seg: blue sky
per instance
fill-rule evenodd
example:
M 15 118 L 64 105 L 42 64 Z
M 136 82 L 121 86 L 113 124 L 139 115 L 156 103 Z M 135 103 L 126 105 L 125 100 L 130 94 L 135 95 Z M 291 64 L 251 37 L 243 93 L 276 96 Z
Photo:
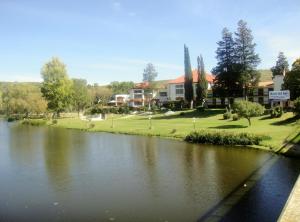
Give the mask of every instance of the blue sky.
M 143 69 L 148 62 L 152 62 L 156 66 L 158 73 L 158 79 L 172 79 L 183 73 L 183 43 L 188 44 L 193 67 L 196 67 L 196 57 L 201 53 L 204 58 L 206 70 L 210 71 L 216 64 L 215 56 L 216 42 L 220 40 L 222 27 L 228 27 L 231 31 L 235 31 L 238 20 L 242 19 L 246 20 L 253 33 L 258 52 L 262 60 L 259 68 L 269 68 L 274 64 L 279 51 L 283 51 L 291 62 L 300 56 L 300 29 L 298 28 L 300 19 L 300 0 L 251 0 L 246 1 L 226 0 L 175 0 L 171 1 L 161 0 L 102 0 L 87 0 L 83 1 L 65 0 L 0 0 L 0 81 L 41 81 L 40 70 L 44 63 L 54 56 L 59 57 L 67 66 L 69 76 L 73 78 L 85 78 L 90 83 L 106 84 L 112 81 L 141 81 Z

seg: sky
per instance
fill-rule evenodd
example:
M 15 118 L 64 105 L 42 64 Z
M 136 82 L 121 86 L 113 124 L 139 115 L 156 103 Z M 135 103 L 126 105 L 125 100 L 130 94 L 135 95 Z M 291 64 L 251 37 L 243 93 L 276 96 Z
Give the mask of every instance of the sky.
M 138 82 L 142 80 L 142 73 L 147 63 L 152 62 L 158 72 L 158 79 L 173 79 L 184 73 L 183 48 L 185 43 L 189 48 L 192 65 L 195 69 L 197 56 L 202 54 L 208 72 L 216 65 L 215 53 L 217 46 L 216 42 L 221 39 L 221 31 L 225 27 L 234 32 L 240 19 L 244 19 L 252 30 L 254 41 L 257 45 L 256 52 L 260 55 L 261 61 L 259 67 L 268 69 L 274 65 L 279 51 L 283 51 L 287 57 L 290 64 L 300 55 L 300 0 L 247 0 L 171 0 L 70 0 L 0 0 L 0 81 L 42 81 L 40 71 L 43 65 L 53 57 L 58 57 L 66 64 L 69 78 L 84 78 L 90 83 L 107 84 L 113 81 L 131 81 Z

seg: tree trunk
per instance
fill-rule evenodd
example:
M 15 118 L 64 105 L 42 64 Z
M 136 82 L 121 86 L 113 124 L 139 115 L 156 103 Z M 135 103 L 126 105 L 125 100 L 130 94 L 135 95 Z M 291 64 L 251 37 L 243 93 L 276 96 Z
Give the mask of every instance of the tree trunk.
M 251 126 L 251 122 L 250 118 L 247 118 L 249 125 L 250 126 Z

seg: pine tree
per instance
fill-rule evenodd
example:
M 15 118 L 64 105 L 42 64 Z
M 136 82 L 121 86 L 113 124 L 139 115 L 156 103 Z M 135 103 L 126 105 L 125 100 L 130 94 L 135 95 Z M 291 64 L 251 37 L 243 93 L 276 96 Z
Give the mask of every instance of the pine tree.
M 238 67 L 238 71 L 240 75 L 240 81 L 243 85 L 245 99 L 247 99 L 247 92 L 249 87 L 257 85 L 259 80 L 260 76 L 256 69 L 257 65 L 261 62 L 259 56 L 255 52 L 255 48 L 256 44 L 253 41 L 252 31 L 247 27 L 247 23 L 241 19 L 238 23 L 238 28 L 236 33 L 235 44 L 235 54 L 237 59 Z
M 201 55 L 197 57 L 197 61 L 198 67 L 197 71 L 198 73 L 198 79 L 196 91 L 197 97 L 197 101 L 201 103 L 203 106 L 203 103 L 207 96 L 207 91 L 208 85 L 206 77 L 204 63 L 202 55 Z
M 216 51 L 217 65 L 212 72 L 216 76 L 214 84 L 214 90 L 218 96 L 223 97 L 232 97 L 241 96 L 242 86 L 239 82 L 240 77 L 237 68 L 237 64 L 235 52 L 235 44 L 233 39 L 232 34 L 227 28 L 224 28 L 222 32 L 222 40 L 218 42 L 217 41 L 218 47 Z
M 184 56 L 185 74 L 185 80 L 184 84 L 185 98 L 190 104 L 190 108 L 193 108 L 193 81 L 192 70 L 190 60 L 189 51 L 186 45 L 184 45 Z
M 158 74 L 153 64 L 152 63 L 148 63 L 145 69 L 144 68 L 143 77 L 143 81 L 151 82 L 154 81 Z
M 282 75 L 286 74 L 284 73 L 289 71 L 289 65 L 286 57 L 285 57 L 283 52 L 279 52 L 278 58 L 276 62 L 276 65 L 273 67 L 271 69 L 273 76 L 273 77 L 277 75 Z

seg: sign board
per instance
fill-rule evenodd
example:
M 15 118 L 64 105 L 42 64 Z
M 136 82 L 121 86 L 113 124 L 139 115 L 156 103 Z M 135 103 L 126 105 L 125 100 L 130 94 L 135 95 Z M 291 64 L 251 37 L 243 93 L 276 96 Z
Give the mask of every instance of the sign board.
M 274 100 L 278 100 L 283 101 L 281 100 L 286 100 L 290 99 L 290 91 L 288 90 L 283 90 L 281 91 L 269 91 L 269 99 Z

